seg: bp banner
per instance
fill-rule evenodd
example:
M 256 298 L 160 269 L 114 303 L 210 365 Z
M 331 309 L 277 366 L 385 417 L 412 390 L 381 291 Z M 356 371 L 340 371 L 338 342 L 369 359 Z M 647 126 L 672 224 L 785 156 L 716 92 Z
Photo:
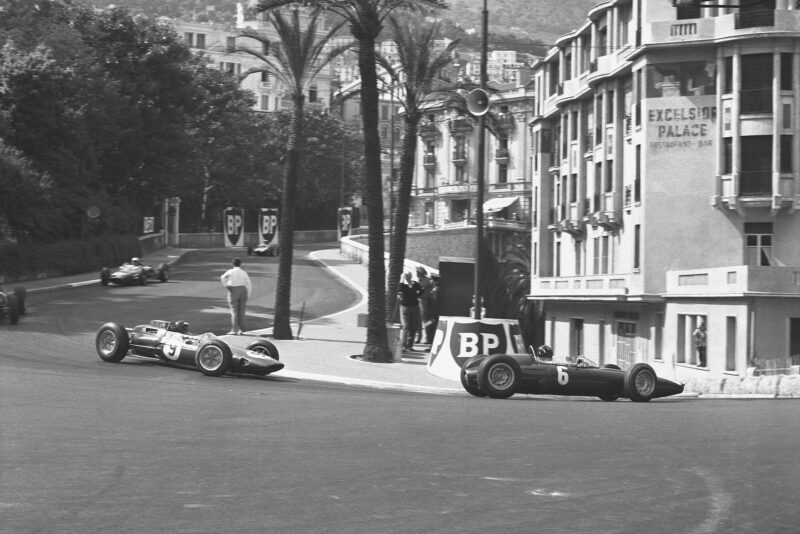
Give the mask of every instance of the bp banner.
M 277 244 L 279 239 L 278 236 L 278 208 L 261 208 L 258 219 L 258 229 L 259 244 L 264 244 L 268 245 L 273 243 Z
M 228 207 L 224 209 L 223 218 L 224 247 L 244 247 L 244 210 L 241 208 Z
M 455 381 L 460 381 L 460 369 L 469 358 L 481 354 L 525 353 L 526 352 L 517 320 L 487 318 L 479 319 L 456 316 L 442 316 L 439 320 L 434 338 L 428 363 L 428 371 L 434 375 Z

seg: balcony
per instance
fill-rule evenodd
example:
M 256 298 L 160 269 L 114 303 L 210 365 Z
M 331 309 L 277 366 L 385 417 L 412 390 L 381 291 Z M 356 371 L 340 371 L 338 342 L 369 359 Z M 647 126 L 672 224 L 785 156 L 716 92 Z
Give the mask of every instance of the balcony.
M 439 195 L 455 195 L 472 194 L 477 193 L 477 189 L 476 185 L 465 182 L 458 182 L 452 185 L 446 184 L 439 185 L 438 191 Z
M 437 125 L 434 121 L 425 120 L 420 122 L 418 126 L 418 135 L 424 139 L 428 139 L 440 135 L 439 129 Z
M 487 188 L 489 192 L 504 192 L 527 193 L 531 192 L 531 181 L 508 181 L 504 182 L 489 183 Z
M 473 130 L 474 126 L 472 119 L 465 117 L 460 117 L 452 119 L 449 123 L 449 129 L 451 133 L 464 133 L 469 132 Z
M 436 155 L 432 153 L 427 153 L 423 155 L 423 159 L 422 164 L 426 169 L 435 168 L 436 164 Z
M 502 113 L 496 116 L 494 125 L 500 135 L 506 135 L 513 131 L 516 125 L 516 121 L 514 115 L 509 112 L 505 112 L 507 113 Z
M 462 149 L 455 149 L 452 154 L 452 161 L 454 165 L 460 166 L 464 166 L 467 161 L 467 154 L 466 150 Z
M 742 36 L 750 36 L 758 34 L 777 34 L 794 33 L 800 31 L 800 10 L 769 10 L 765 11 L 749 11 L 732 13 L 718 16 L 686 20 L 654 22 L 643 27 L 642 45 L 702 41 L 720 41 Z
M 414 196 L 419 197 L 430 197 L 434 196 L 437 192 L 437 187 L 419 187 L 415 189 Z
M 600 226 L 610 231 L 614 231 L 620 227 L 621 223 L 616 204 L 615 196 L 614 192 L 607 192 L 595 198 L 595 211 L 589 215 L 589 223 L 593 226 Z M 599 200 L 600 205 L 597 204 Z
M 754 296 L 789 295 L 800 295 L 800 267 L 781 267 L 736 265 L 737 266 L 678 271 L 666 271 L 666 290 L 665 297 L 731 296 L 741 297 Z
M 746 208 L 770 208 L 773 212 L 785 207 L 792 211 L 800 209 L 800 195 L 796 184 L 800 183 L 799 177 L 791 173 L 774 173 L 766 171 L 751 171 L 722 175 L 717 177 L 717 194 L 711 197 L 711 205 L 720 208 L 724 207 L 737 210 L 743 215 Z
M 497 163 L 508 163 L 509 159 L 509 152 L 508 148 L 498 148 L 495 152 L 495 159 Z
M 585 276 L 531 278 L 531 298 L 545 300 L 589 300 L 622 301 L 627 300 L 630 291 L 633 275 L 589 275 Z

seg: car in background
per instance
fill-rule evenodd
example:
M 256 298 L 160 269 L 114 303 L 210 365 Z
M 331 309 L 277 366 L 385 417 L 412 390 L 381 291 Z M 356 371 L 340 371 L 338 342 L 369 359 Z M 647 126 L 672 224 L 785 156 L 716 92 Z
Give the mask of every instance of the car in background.
M 682 393 L 685 385 L 657 376 L 652 367 L 645 363 L 637 363 L 625 370 L 614 364 L 599 365 L 586 357 L 574 357 L 571 362 L 553 362 L 536 356 L 544 349 L 549 352 L 548 359 L 552 357 L 552 351 L 545 345 L 530 354 L 507 354 L 477 355 L 466 361 L 460 372 L 461 383 L 465 390 L 474 396 L 505 399 L 517 393 L 540 395 L 579 396 L 593 396 L 605 401 L 614 401 L 621 398 L 627 398 L 635 402 L 647 402 L 654 398 L 665 397 Z
M 101 326 L 96 336 L 95 347 L 98 355 L 103 361 L 116 363 L 131 355 L 157 359 L 162 361 L 193 366 L 207 376 L 220 376 L 226 373 L 250 374 L 264 376 L 285 367 L 279 360 L 279 353 L 274 344 L 258 336 L 240 335 L 216 335 L 210 332 L 197 335 L 188 333 L 189 324 L 184 321 L 152 320 L 147 324 L 126 328 L 112 321 Z
M 268 243 L 263 243 L 263 242 L 253 246 L 248 246 L 248 255 L 267 256 L 275 256 L 279 255 L 278 243 L 274 242 Z
M 167 281 L 168 277 L 167 273 L 168 267 L 166 263 L 162 263 L 156 267 L 154 267 L 143 264 L 139 258 L 132 258 L 132 260 L 121 265 L 115 270 L 105 267 L 101 269 L 100 278 L 101 285 L 106 286 L 110 284 L 121 285 L 144 285 L 151 280 L 157 280 L 163 283 Z
M 19 286 L 14 288 L 13 293 L 6 293 L 0 285 L 0 321 L 4 318 L 8 318 L 10 324 L 16 324 L 21 316 L 26 313 L 26 291 L 24 287 Z

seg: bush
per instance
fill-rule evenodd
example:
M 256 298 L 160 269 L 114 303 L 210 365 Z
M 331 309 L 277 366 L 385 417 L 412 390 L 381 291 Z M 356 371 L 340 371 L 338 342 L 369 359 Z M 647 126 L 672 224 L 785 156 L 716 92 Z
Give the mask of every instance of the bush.
M 107 266 L 115 266 L 143 253 L 139 239 L 132 235 L 98 237 L 82 240 L 73 240 L 47 244 L 20 244 L 4 243 L 0 244 L 0 281 L 7 282 L 89 272 Z

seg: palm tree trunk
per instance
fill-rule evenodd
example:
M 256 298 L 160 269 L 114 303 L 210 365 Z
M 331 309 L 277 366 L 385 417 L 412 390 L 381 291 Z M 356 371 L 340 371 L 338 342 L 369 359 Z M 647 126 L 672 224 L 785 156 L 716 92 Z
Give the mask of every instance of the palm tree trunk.
M 397 203 L 394 218 L 394 232 L 391 236 L 387 299 L 388 310 L 391 318 L 397 306 L 397 287 L 404 269 L 404 262 L 406 253 L 407 237 L 415 160 L 417 143 L 416 144 L 419 118 L 407 117 L 400 164 L 400 175 L 397 194 Z
M 295 96 L 290 126 L 290 131 L 287 149 L 287 163 L 283 183 L 283 195 L 281 207 L 279 231 L 279 264 L 275 300 L 275 312 L 273 330 L 273 336 L 277 339 L 293 339 L 290 321 L 291 317 L 291 291 L 293 252 L 293 237 L 295 225 L 295 206 L 297 194 L 297 186 L 304 128 L 304 95 Z
M 368 211 L 368 307 L 367 338 L 363 355 L 364 360 L 376 362 L 390 362 L 392 358 L 388 346 L 385 309 L 386 273 L 384 258 L 383 197 L 378 126 L 378 100 L 377 77 L 375 59 L 375 37 L 364 36 L 359 42 L 359 66 L 362 79 L 361 107 L 364 138 L 365 162 L 365 199 Z

